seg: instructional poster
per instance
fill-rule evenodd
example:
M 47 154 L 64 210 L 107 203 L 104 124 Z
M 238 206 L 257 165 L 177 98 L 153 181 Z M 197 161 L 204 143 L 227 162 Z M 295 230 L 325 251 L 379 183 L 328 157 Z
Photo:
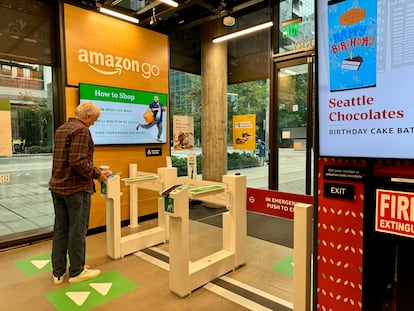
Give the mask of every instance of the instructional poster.
M 85 84 L 79 84 L 79 93 L 80 103 L 87 101 L 91 101 L 95 104 L 100 107 L 101 113 L 100 117 L 90 129 L 95 145 L 118 145 L 158 143 L 166 143 L 168 114 L 167 116 L 167 95 L 158 93 L 149 92 L 104 86 Z M 149 113 L 151 118 L 147 118 Z

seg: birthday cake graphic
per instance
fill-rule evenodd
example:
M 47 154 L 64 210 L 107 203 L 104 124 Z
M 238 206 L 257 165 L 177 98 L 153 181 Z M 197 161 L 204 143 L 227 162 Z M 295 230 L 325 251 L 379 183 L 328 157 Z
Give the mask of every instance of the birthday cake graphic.
M 341 68 L 345 70 L 351 70 L 358 71 L 363 61 L 363 58 L 360 56 L 352 57 L 351 55 L 351 57 L 344 59 L 342 62 Z

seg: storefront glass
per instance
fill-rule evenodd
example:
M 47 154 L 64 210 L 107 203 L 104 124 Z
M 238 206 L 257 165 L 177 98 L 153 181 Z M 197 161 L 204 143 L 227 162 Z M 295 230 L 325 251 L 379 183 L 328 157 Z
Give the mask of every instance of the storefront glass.
M 279 9 L 279 22 L 278 29 L 275 29 L 275 33 L 278 37 L 276 38 L 278 43 L 276 46 L 275 54 L 296 51 L 314 47 L 315 29 L 314 0 L 285 0 L 280 2 Z
M 239 172 L 246 174 L 248 183 L 257 188 L 267 188 L 268 182 L 267 154 L 268 146 L 268 112 L 269 80 L 260 80 L 229 85 L 227 91 L 227 121 L 228 129 L 227 166 L 229 172 Z M 170 85 L 171 139 L 171 150 L 173 165 L 177 167 L 179 175 L 187 175 L 187 154 L 192 153 L 197 154 L 197 173 L 201 175 L 202 142 L 201 131 L 201 77 L 196 75 L 170 69 Z M 241 149 L 233 147 L 233 116 L 255 115 L 255 143 L 251 149 Z M 194 136 L 190 138 L 193 146 L 189 147 L 174 148 L 177 144 L 177 135 L 173 134 L 174 124 L 174 116 L 187 116 L 192 118 Z
M 50 177 L 53 133 L 53 105 L 51 93 L 52 76 L 51 67 L 33 64 L 0 60 L 0 96 L 2 103 L 1 117 L 2 131 L 0 166 L 0 241 L 12 239 L 16 235 L 32 234 L 38 230 L 43 230 L 53 225 L 53 210 L 47 184 Z
M 41 1 L 28 0 L 26 1 L 5 1 L 1 7 L 0 14 L 2 26 L 0 40 L 0 195 L 0 244 L 4 245 L 15 240 L 25 238 L 52 231 L 53 219 L 53 209 L 48 184 L 51 171 L 51 159 L 53 132 L 53 69 L 55 62 L 54 32 L 57 28 L 54 24 L 54 6 Z

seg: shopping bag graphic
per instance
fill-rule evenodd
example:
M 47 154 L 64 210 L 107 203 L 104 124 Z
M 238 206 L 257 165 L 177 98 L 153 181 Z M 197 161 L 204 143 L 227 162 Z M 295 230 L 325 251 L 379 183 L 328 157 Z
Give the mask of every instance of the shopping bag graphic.
M 155 120 L 154 119 L 153 113 L 151 109 L 148 109 L 144 112 L 143 117 L 147 124 L 151 123 Z

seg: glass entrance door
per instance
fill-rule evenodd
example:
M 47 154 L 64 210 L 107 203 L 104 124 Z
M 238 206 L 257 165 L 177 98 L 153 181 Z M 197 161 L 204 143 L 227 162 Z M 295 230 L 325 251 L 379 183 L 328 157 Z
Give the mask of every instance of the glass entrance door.
M 274 68 L 275 75 L 273 115 L 276 122 L 274 129 L 270 163 L 269 188 L 285 192 L 299 194 L 312 194 L 312 189 L 313 125 L 313 62 L 311 57 L 303 57 L 303 58 L 276 63 Z

